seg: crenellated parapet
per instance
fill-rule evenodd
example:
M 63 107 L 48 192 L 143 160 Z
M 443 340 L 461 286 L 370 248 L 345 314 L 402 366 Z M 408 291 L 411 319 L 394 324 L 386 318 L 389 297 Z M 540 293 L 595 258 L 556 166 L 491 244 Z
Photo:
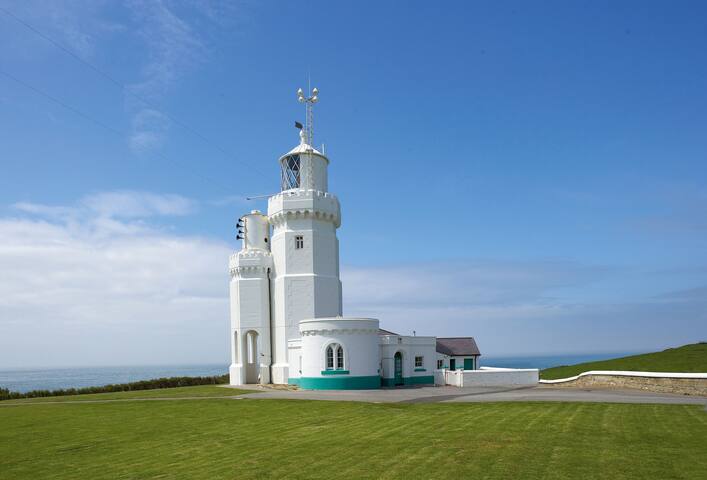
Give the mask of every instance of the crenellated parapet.
M 336 196 L 330 193 L 319 190 L 311 190 L 296 189 L 284 191 L 269 198 L 268 203 L 268 215 L 270 223 L 274 226 L 279 226 L 291 219 L 302 218 L 313 218 L 332 222 L 338 228 L 341 222 L 340 205 Z
M 377 335 L 379 331 L 379 321 L 375 319 L 355 317 L 331 317 L 327 318 L 306 319 L 299 322 L 299 331 L 302 336 L 314 336 L 318 335 L 329 336 L 338 334 L 342 335 L 371 334 Z
M 231 255 L 229 261 L 229 273 L 232 278 L 236 276 L 247 277 L 265 274 L 272 268 L 273 262 L 272 253 L 262 250 L 243 250 Z

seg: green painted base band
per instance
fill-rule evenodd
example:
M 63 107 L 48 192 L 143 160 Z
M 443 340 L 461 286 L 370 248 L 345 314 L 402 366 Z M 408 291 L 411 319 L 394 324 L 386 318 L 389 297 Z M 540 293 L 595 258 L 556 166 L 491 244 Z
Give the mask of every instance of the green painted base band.
M 434 376 L 430 375 L 423 376 L 404 377 L 402 380 L 402 385 L 409 385 L 430 384 L 434 384 Z M 381 378 L 381 385 L 385 387 L 392 387 L 396 386 L 395 378 Z
M 395 386 L 395 380 L 391 378 L 381 378 L 381 386 L 386 387 L 391 387 Z
M 336 376 L 324 377 L 303 377 L 299 379 L 299 387 L 303 389 L 320 390 L 377 389 L 381 386 L 380 376 L 344 376 L 340 377 Z
M 298 386 L 300 382 L 299 383 L 300 379 L 298 378 L 288 378 L 288 384 L 293 385 L 294 385 Z

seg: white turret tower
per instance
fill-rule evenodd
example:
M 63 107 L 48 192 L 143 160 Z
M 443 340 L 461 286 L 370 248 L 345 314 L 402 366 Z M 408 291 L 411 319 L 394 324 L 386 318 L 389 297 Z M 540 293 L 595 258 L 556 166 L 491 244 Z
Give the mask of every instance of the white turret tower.
M 238 385 L 249 383 L 270 383 L 271 347 L 270 275 L 273 263 L 269 242 L 270 230 L 267 217 L 256 209 L 240 218 L 238 224 L 239 233 L 238 238 L 243 240 L 242 249 L 231 256 L 229 264 L 230 275 L 231 345 L 232 358 L 229 370 L 231 384 Z
M 281 192 L 268 199 L 268 217 L 273 229 L 272 241 L 273 271 L 271 276 L 272 292 L 273 346 L 272 383 L 288 383 L 289 373 L 288 356 L 288 340 L 300 338 L 299 321 L 306 319 L 341 316 L 342 312 L 341 287 L 339 276 L 339 248 L 336 230 L 340 225 L 340 206 L 337 198 L 328 192 L 327 170 L 329 161 L 325 155 L 313 148 L 311 106 L 319 100 L 316 87 L 309 98 L 305 98 L 300 88 L 298 95 L 300 101 L 307 104 L 307 128 L 300 132 L 300 144 L 280 158 L 281 178 Z

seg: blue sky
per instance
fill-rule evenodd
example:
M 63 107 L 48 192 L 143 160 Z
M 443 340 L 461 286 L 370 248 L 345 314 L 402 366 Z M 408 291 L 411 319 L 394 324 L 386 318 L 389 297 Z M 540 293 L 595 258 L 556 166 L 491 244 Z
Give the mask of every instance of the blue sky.
M 233 222 L 243 212 L 266 204 L 244 198 L 278 190 L 277 158 L 298 142 L 293 123 L 305 115 L 293 92 L 310 81 L 322 91 L 315 115 L 315 144 L 324 143 L 331 159 L 330 188 L 342 201 L 341 255 L 345 313 L 375 316 L 390 330 L 438 335 L 474 335 L 485 355 L 642 351 L 707 339 L 707 68 L 704 2 L 461 2 L 297 2 L 160 2 L 138 1 L 0 2 L 0 129 L 2 185 L 0 192 L 0 267 L 7 273 L 0 285 L 0 366 L 227 361 L 227 254 L 237 248 Z

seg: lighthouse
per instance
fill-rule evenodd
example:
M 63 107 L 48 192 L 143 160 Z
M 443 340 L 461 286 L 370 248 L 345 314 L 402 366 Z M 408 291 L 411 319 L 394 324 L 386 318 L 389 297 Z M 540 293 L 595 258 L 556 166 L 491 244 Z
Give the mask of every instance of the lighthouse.
M 341 222 L 339 201 L 328 189 L 327 169 L 330 159 L 307 143 L 307 135 L 302 130 L 300 144 L 279 159 L 281 178 L 281 192 L 268 199 L 268 217 L 273 230 L 271 247 L 274 261 L 271 279 L 272 286 L 273 352 L 272 383 L 286 383 L 289 376 L 288 365 L 288 341 L 299 338 L 299 322 L 305 319 L 338 316 L 342 316 L 341 283 L 339 277 L 339 247 L 336 232 Z
M 341 223 L 339 199 L 328 191 L 328 158 L 312 146 L 313 140 L 312 106 L 319 100 L 316 87 L 308 98 L 299 89 L 297 98 L 306 105 L 306 127 L 300 126 L 299 144 L 279 158 L 280 192 L 269 197 L 267 216 L 255 210 L 241 218 L 239 236 L 243 242 L 241 251 L 231 257 L 230 267 L 231 279 L 230 285 L 232 345 L 231 383 L 289 383 L 288 341 L 300 339 L 299 324 L 300 320 L 342 316 L 342 290 L 339 275 L 339 247 L 336 231 Z
M 400 335 L 380 328 L 378 319 L 342 316 L 342 287 L 339 274 L 339 247 L 337 231 L 341 224 L 340 200 L 329 191 L 328 178 L 329 158 L 313 146 L 313 106 L 319 100 L 316 87 L 308 97 L 298 89 L 298 100 L 306 106 L 306 126 L 297 123 L 300 143 L 278 159 L 279 175 L 279 191 L 268 198 L 267 214 L 254 210 L 238 219 L 238 239 L 242 240 L 241 249 L 229 258 L 230 279 L 231 348 L 230 381 L 232 385 L 257 384 L 290 384 L 305 389 L 374 389 L 386 386 L 433 384 L 435 367 L 464 365 L 464 369 L 476 369 L 479 352 L 472 337 L 459 337 L 440 343 L 433 337 Z

